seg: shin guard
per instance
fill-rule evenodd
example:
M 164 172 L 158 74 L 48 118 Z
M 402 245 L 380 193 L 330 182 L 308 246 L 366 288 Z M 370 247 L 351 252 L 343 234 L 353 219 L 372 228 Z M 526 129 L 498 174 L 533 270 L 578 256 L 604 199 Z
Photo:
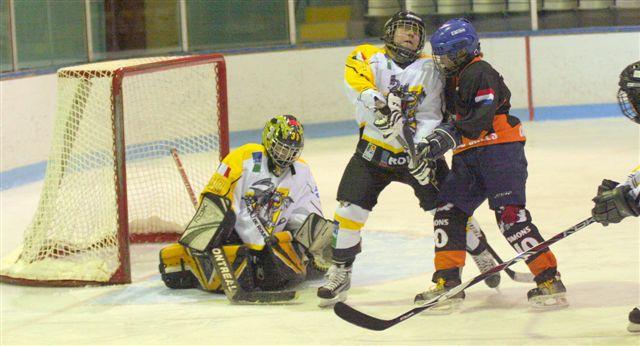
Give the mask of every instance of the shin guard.
M 452 273 L 459 273 L 456 269 L 464 266 L 466 254 L 466 227 L 469 216 L 462 211 L 451 204 L 437 208 L 434 218 L 435 268 L 436 272 L 434 278 L 441 273 L 445 276 L 450 276 L 443 274 Z M 448 277 L 443 277 L 448 280 L 460 278 Z
M 544 241 L 544 240 L 536 226 L 532 223 L 532 219 L 529 211 L 522 206 L 513 205 L 501 206 L 495 213 L 497 221 L 501 231 L 504 236 L 513 248 L 519 253 L 521 253 L 535 246 Z M 536 282 L 542 282 L 555 276 L 557 265 L 556 259 L 551 250 L 547 249 L 539 253 L 530 257 L 525 261 L 531 271 L 536 277 Z

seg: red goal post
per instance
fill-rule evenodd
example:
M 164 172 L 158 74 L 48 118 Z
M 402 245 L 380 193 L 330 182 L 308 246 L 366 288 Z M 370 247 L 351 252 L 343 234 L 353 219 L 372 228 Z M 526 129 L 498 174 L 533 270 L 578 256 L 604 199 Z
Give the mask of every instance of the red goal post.
M 142 58 L 88 64 L 60 69 L 58 73 L 57 107 L 52 146 L 39 205 L 31 225 L 26 229 L 22 247 L 1 261 L 0 282 L 40 286 L 80 286 L 90 284 L 118 284 L 131 282 L 129 242 L 176 241 L 193 214 L 193 208 L 190 197 L 185 191 L 171 155 L 172 150 L 178 152 L 196 192 L 204 187 L 220 161 L 229 151 L 226 69 L 224 57 L 220 53 L 194 56 Z

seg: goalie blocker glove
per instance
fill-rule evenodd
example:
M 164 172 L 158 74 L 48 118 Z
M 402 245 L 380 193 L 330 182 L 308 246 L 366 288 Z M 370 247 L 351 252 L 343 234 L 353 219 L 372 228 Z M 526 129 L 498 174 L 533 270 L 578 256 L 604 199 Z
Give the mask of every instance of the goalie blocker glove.
M 427 136 L 419 142 L 417 143 L 416 148 L 418 153 L 418 157 L 434 160 L 443 156 L 448 151 L 458 146 L 461 141 L 461 137 L 452 123 L 442 123 L 435 128 L 434 132 Z
M 605 179 L 598 188 L 598 192 L 597 196 L 593 198 L 593 202 L 595 202 L 595 206 L 592 210 L 592 215 L 596 221 L 606 226 L 610 223 L 618 223 L 628 216 L 636 216 L 640 215 L 640 206 L 638 202 L 634 200 L 630 194 L 631 187 L 627 185 L 619 185 L 613 181 Z

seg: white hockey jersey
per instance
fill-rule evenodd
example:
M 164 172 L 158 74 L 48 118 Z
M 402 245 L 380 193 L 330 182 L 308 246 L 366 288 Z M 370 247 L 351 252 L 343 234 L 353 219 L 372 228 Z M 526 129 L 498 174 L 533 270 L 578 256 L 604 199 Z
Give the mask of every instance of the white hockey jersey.
M 210 192 L 230 199 L 236 215 L 235 230 L 246 245 L 255 250 L 261 250 L 265 244 L 263 237 L 252 220 L 251 213 L 256 213 L 261 222 L 268 232 L 273 233 L 280 232 L 284 230 L 297 230 L 309 214 L 313 212 L 323 216 L 317 187 L 309 167 L 301 158 L 293 164 L 293 169 L 288 169 L 279 177 L 271 173 L 268 168 L 268 158 L 264 146 L 257 144 L 246 144 L 231 152 L 223 160 L 202 193 Z
M 368 142 L 397 154 L 404 151 L 401 145 L 395 138 L 391 137 L 384 139 L 381 132 L 374 125 L 375 116 L 374 111 L 375 97 L 386 101 L 386 95 L 393 90 L 398 90 L 412 95 L 415 101 L 407 109 L 407 116 L 410 120 L 414 120 L 411 125 L 415 127 L 414 142 L 433 132 L 434 128 L 442 122 L 443 117 L 442 113 L 443 81 L 435 67 L 433 60 L 427 55 L 423 55 L 404 69 L 398 66 L 386 53 L 385 49 L 366 44 L 358 46 L 347 58 L 344 77 L 347 96 L 356 106 L 356 119 L 363 131 L 362 138 Z

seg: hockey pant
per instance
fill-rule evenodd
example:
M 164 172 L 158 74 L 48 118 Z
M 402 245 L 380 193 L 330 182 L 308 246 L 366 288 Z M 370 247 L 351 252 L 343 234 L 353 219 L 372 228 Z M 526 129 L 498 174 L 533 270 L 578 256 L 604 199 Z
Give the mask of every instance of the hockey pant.
M 250 249 L 240 244 L 232 244 L 224 245 L 223 248 L 240 286 L 247 291 L 258 290 L 280 290 L 297 284 L 304 280 L 307 273 L 306 267 L 295 247 L 289 232 L 280 232 L 275 234 L 278 239 L 278 243 L 271 246 L 266 246 L 260 251 Z M 162 279 L 167 287 L 176 289 L 195 288 L 213 292 L 222 292 L 220 279 L 209 260 L 200 256 L 193 256 L 189 249 L 175 242 L 160 250 L 160 271 Z
M 436 271 L 433 276 L 433 282 L 437 282 L 438 278 L 460 281 L 461 269 L 465 264 L 467 237 L 465 233 L 469 216 L 461 210 L 450 203 L 436 209 L 434 221 L 435 265 Z M 495 213 L 498 224 L 504 236 L 512 247 L 519 253 L 527 250 L 535 246 L 544 240 L 537 228 L 532 222 L 531 216 L 528 210 L 521 206 L 510 205 L 497 208 Z M 557 263 L 555 257 L 551 251 L 547 249 L 530 257 L 525 261 L 538 283 L 545 281 L 555 276 L 557 272 Z

